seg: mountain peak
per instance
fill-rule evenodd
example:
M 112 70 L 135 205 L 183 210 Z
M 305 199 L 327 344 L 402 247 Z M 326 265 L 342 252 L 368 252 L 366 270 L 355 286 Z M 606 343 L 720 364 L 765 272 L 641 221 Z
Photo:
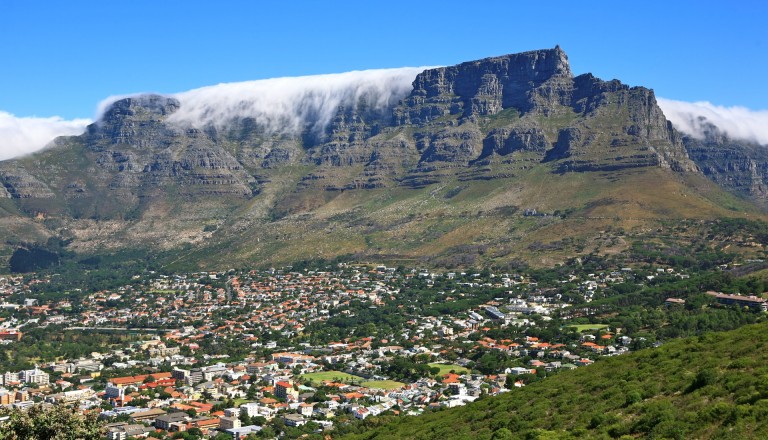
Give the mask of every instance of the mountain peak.
M 558 76 L 573 77 L 567 55 L 559 45 L 552 49 L 543 49 L 492 57 L 460 64 L 459 66 L 472 64 L 483 65 L 490 67 L 497 63 L 506 68 L 512 73 L 525 74 L 537 79 L 545 79 L 554 76 Z
M 409 107 L 405 112 L 396 112 L 396 120 L 399 124 L 422 123 L 459 111 L 466 117 L 492 115 L 508 108 L 514 108 L 524 113 L 540 107 L 541 95 L 545 95 L 548 101 L 553 90 L 564 90 L 572 87 L 573 77 L 566 53 L 558 46 L 553 48 L 492 57 L 462 63 L 457 65 L 426 70 L 417 76 L 413 84 L 413 91 L 406 101 Z
M 122 98 L 109 105 L 102 118 L 104 120 L 114 119 L 123 116 L 131 116 L 146 113 L 157 116 L 167 116 L 175 112 L 180 106 L 180 102 L 176 98 L 154 94 L 145 94 Z

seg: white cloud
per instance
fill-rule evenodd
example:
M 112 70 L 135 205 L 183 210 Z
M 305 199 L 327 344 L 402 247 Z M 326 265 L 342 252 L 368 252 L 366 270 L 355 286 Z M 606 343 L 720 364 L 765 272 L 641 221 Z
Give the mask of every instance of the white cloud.
M 393 106 L 410 92 L 416 75 L 429 67 L 401 68 L 358 71 L 336 74 L 280 78 L 213 85 L 171 95 L 181 102 L 181 108 L 169 118 L 170 122 L 201 127 L 210 124 L 220 127 L 235 119 L 249 117 L 253 118 L 269 132 L 297 132 L 304 129 L 321 130 L 331 121 L 340 105 L 354 105 L 364 98 L 372 109 L 383 111 Z M 0 160 L 21 156 L 42 149 L 57 136 L 81 134 L 91 121 L 87 119 L 65 120 L 59 117 L 42 118 L 32 117 L 17 117 L 8 113 L 0 112 Z M 117 100 L 147 94 L 138 93 L 111 96 L 101 101 L 97 107 L 97 120 L 101 117 L 108 107 Z
M 768 144 L 768 110 L 752 110 L 741 106 L 727 107 L 714 105 L 708 102 L 698 102 L 692 103 L 658 98 L 657 101 L 667 118 L 677 129 L 698 139 L 703 138 L 707 123 L 711 123 L 727 134 L 731 139 L 747 140 L 764 145 Z
M 363 97 L 374 110 L 384 110 L 393 106 L 411 91 L 413 79 L 427 67 L 356 71 L 334 74 L 279 78 L 213 85 L 171 95 L 180 101 L 181 107 L 169 118 L 169 122 L 200 127 L 210 125 L 220 127 L 235 119 L 248 117 L 253 118 L 270 133 L 298 132 L 304 129 L 321 130 L 331 121 L 340 105 L 354 105 Z M 103 113 L 109 105 L 118 99 L 135 95 L 109 97 L 99 105 L 99 115 Z
M 81 134 L 92 121 L 85 119 L 65 120 L 57 116 L 45 118 L 35 117 L 18 117 L 6 112 L 0 111 L 0 160 L 10 159 L 40 150 L 58 136 Z
M 134 93 L 128 94 L 112 95 L 100 101 L 97 105 L 96 116 L 96 120 L 99 121 L 109 107 L 115 102 L 126 98 L 130 98 L 150 94 L 147 92 L 143 92 L 141 93 Z
M 270 132 L 296 132 L 306 128 L 321 130 L 331 121 L 340 105 L 354 105 L 363 97 L 375 110 L 384 110 L 394 105 L 411 91 L 413 79 L 426 68 L 401 68 L 349 72 L 336 74 L 281 78 L 215 85 L 192 90 L 174 95 L 181 103 L 180 109 L 170 117 L 172 121 L 194 125 L 212 125 L 220 126 L 235 118 L 253 117 Z M 311 127 L 304 126 L 312 123 Z
M 220 127 L 236 118 L 252 117 L 269 132 L 297 132 L 305 129 L 322 130 L 331 121 L 340 105 L 353 105 L 364 98 L 373 109 L 386 110 L 410 93 L 415 76 L 428 67 L 358 71 L 336 74 L 281 78 L 221 84 L 191 90 L 172 95 L 181 101 L 181 108 L 168 119 L 181 125 L 204 126 L 210 124 Z M 742 107 L 724 107 L 705 102 L 692 103 L 658 98 L 658 102 L 668 119 L 682 132 L 701 138 L 707 122 L 713 124 L 733 138 L 749 140 L 768 145 L 768 110 L 755 111 Z M 80 134 L 91 121 L 87 119 L 65 120 L 59 117 L 40 118 L 36 117 L 18 117 L 0 110 L 0 160 L 24 155 L 41 149 L 57 136 Z M 143 94 L 111 96 L 98 105 L 97 116 L 101 116 L 108 106 L 119 99 Z

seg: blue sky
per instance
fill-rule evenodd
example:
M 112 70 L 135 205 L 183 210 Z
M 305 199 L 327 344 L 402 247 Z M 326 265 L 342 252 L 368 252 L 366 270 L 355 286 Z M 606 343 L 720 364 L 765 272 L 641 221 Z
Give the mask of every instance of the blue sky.
M 768 64 L 768 39 L 764 28 L 768 10 L 767 2 L 685 2 L 663 1 L 625 2 L 548 2 L 482 1 L 333 1 L 329 2 L 249 1 L 70 1 L 0 0 L 0 36 L 3 67 L 0 71 L 0 109 L 18 116 L 92 117 L 98 102 L 110 95 L 148 91 L 171 93 L 223 82 L 379 68 L 428 65 L 447 65 L 494 55 L 561 46 L 568 54 L 575 73 L 591 72 L 604 79 L 617 78 L 631 85 L 642 85 L 655 89 L 658 96 L 685 101 L 706 100 L 724 106 L 742 105 L 753 109 L 768 109 L 768 88 L 764 85 Z
M 44 137 L 81 131 L 86 119 L 95 117 L 98 104 L 108 96 L 145 92 L 174 93 L 219 83 L 408 66 L 449 65 L 484 57 L 561 46 L 568 54 L 574 74 L 591 72 L 598 77 L 653 88 L 660 97 L 687 102 L 708 101 L 715 105 L 704 109 L 714 114 L 743 115 L 743 109 L 733 113 L 730 107 L 737 106 L 759 111 L 747 114 L 757 127 L 768 127 L 768 88 L 764 85 L 768 64 L 768 40 L 764 29 L 768 2 L 660 1 L 558 1 L 542 2 L 442 0 L 368 2 L 364 1 L 201 1 L 152 0 L 108 1 L 0 0 L 0 160 L 18 154 L 1 151 L 15 139 L 20 152 L 33 136 L 39 138 L 34 149 L 42 147 Z M 768 142 L 768 128 L 760 129 L 762 138 Z

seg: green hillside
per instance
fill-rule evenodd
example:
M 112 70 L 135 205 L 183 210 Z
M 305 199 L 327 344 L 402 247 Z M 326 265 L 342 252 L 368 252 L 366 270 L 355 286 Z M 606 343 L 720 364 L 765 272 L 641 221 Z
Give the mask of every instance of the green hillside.
M 692 439 L 714 438 L 733 439 L 768 438 L 768 322 L 732 331 L 673 341 L 660 347 L 602 360 L 594 365 L 558 375 L 499 396 L 486 398 L 464 407 L 412 417 L 366 420 L 366 432 L 341 437 L 351 439 L 505 439 L 655 438 Z

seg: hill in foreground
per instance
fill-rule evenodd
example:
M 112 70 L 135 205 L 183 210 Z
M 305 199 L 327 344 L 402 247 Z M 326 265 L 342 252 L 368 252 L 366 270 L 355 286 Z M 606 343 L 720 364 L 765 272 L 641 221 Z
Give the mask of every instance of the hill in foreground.
M 695 439 L 713 438 L 742 439 L 768 438 L 768 323 L 747 326 L 731 332 L 707 334 L 699 337 L 672 341 L 660 347 L 602 360 L 588 367 L 560 374 L 499 396 L 486 398 L 464 407 L 440 411 L 416 417 L 393 418 L 387 423 L 370 420 L 367 432 L 341 437 L 347 439 L 502 439 L 654 438 Z

